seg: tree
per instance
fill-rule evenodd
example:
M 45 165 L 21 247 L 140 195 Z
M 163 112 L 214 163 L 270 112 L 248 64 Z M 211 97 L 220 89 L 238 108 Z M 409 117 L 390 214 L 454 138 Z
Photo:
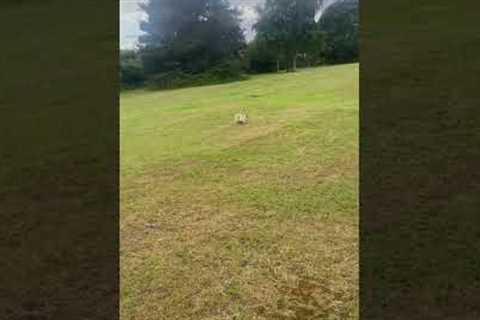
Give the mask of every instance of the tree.
M 318 23 L 320 29 L 326 34 L 324 55 L 328 63 L 342 63 L 358 61 L 359 54 L 358 33 L 358 26 L 359 22 L 358 15 L 358 0 L 341 0 L 328 7 Z
M 248 61 L 248 67 L 251 72 L 256 73 L 260 73 L 271 72 L 275 71 L 279 72 L 281 63 L 284 61 L 284 57 L 278 51 L 273 49 L 268 43 L 257 38 L 249 44 L 248 49 L 247 55 Z
M 120 78 L 122 87 L 126 88 L 130 88 L 139 86 L 144 83 L 145 79 L 142 66 L 138 56 L 137 52 L 130 50 L 121 50 L 120 55 Z
M 318 29 L 315 20 L 316 13 L 322 3 L 320 0 L 267 0 L 264 7 L 258 9 L 260 18 L 255 26 L 256 32 L 256 39 L 265 43 L 274 51 L 281 55 L 285 55 L 290 62 L 289 69 L 295 72 L 297 67 L 297 58 L 300 53 L 304 54 L 316 48 L 321 40 L 321 34 Z M 277 57 L 278 62 L 281 57 Z
M 210 68 L 231 59 L 238 59 L 240 52 L 245 46 L 243 31 L 240 27 L 239 12 L 231 7 L 226 0 L 151 0 L 148 2 L 140 4 L 141 9 L 146 13 L 147 19 L 141 23 L 141 30 L 145 33 L 139 40 L 141 56 L 145 71 L 150 74 L 154 74 L 178 70 L 183 72 L 196 74 L 204 72 Z

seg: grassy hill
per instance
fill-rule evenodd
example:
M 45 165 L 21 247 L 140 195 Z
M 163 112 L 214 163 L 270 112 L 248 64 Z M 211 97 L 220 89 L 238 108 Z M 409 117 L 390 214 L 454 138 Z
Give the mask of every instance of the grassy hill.
M 122 319 L 357 319 L 358 274 L 358 218 L 357 214 L 358 144 L 358 64 L 352 64 L 303 70 L 297 73 L 256 76 L 247 81 L 222 85 L 157 92 L 137 91 L 121 94 L 121 313 Z M 250 124 L 243 126 L 233 124 L 233 115 L 245 106 L 249 114 Z

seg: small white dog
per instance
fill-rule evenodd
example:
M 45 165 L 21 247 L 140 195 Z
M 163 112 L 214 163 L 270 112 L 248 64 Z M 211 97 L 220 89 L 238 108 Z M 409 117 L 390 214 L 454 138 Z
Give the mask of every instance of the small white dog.
M 242 109 L 240 112 L 240 113 L 235 114 L 234 120 L 236 124 L 240 124 L 243 125 L 248 123 L 248 117 L 246 112 L 245 109 Z

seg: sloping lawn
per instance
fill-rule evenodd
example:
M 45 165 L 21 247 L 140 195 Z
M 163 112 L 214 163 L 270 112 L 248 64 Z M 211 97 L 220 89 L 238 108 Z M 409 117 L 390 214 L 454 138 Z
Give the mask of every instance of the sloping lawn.
M 230 84 L 166 91 L 137 91 L 121 94 L 121 320 L 185 319 L 357 319 L 358 275 L 358 64 L 337 66 L 306 69 L 294 74 L 279 74 L 256 76 L 249 80 Z M 247 109 L 251 123 L 243 126 L 233 124 L 233 117 L 243 106 Z

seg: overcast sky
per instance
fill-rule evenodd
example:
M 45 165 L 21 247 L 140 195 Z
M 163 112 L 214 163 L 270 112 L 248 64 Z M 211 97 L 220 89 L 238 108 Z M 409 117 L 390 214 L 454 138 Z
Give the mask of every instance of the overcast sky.
M 141 32 L 139 28 L 139 22 L 143 16 L 142 12 L 138 8 L 138 3 L 144 0 L 120 0 L 120 48 L 131 48 L 135 47 L 137 39 Z M 247 40 L 251 40 L 253 36 L 252 27 L 253 24 L 256 20 L 256 13 L 254 9 L 255 5 L 262 4 L 265 0 L 230 0 L 231 4 L 240 7 L 242 14 L 242 26 L 244 29 Z M 328 5 L 337 0 L 326 0 L 326 5 Z

